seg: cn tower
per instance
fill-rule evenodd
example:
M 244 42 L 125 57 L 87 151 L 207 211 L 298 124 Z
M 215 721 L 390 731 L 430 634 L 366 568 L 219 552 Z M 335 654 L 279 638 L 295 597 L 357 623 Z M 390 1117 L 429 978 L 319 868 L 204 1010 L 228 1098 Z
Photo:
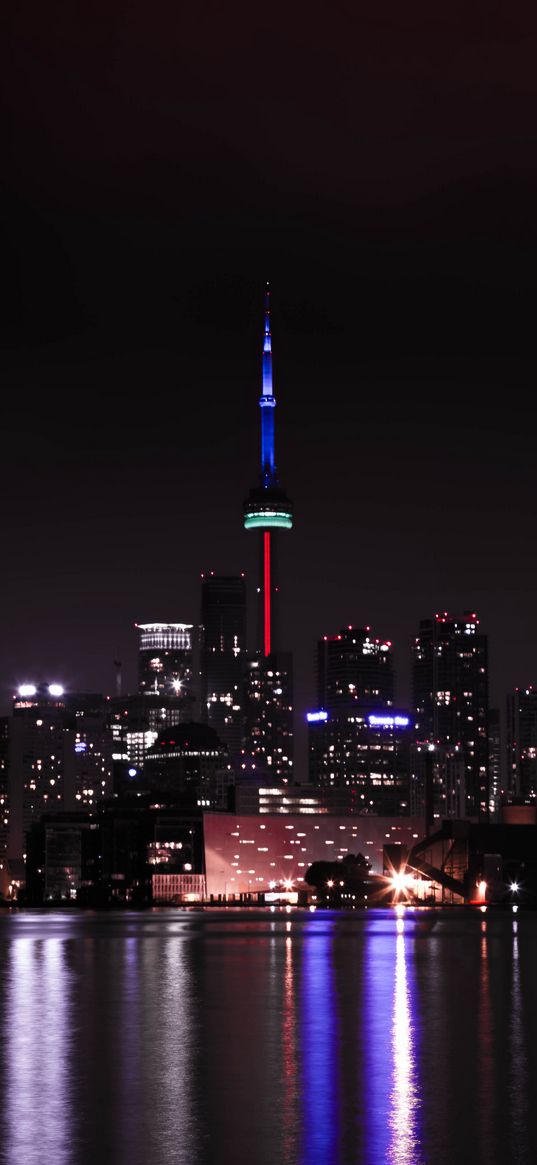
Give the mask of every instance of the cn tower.
M 278 592 L 276 566 L 277 561 L 276 542 L 280 530 L 291 529 L 293 524 L 292 503 L 278 481 L 275 460 L 275 412 L 276 402 L 273 391 L 270 290 L 267 282 L 265 293 L 264 328 L 262 367 L 262 394 L 259 401 L 261 413 L 261 444 L 260 485 L 251 489 L 244 505 L 244 525 L 246 529 L 258 531 L 260 542 L 260 574 L 258 589 L 260 598 L 258 651 L 266 658 L 278 649 L 277 637 L 278 631 L 276 605 L 276 597 Z

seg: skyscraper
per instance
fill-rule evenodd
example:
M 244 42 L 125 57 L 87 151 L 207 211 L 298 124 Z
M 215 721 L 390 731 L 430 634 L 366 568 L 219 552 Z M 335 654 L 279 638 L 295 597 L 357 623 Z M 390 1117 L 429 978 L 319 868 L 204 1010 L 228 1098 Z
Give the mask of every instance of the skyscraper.
M 308 714 L 309 778 L 312 785 L 332 789 L 347 790 L 355 813 L 379 815 L 408 815 L 410 811 L 410 790 L 412 722 L 407 712 L 388 710 L 379 703 L 375 712 L 371 711 L 371 705 L 355 704 L 332 713 L 323 709 Z
M 462 617 L 452 617 L 445 612 L 437 613 L 434 619 L 422 620 L 413 647 L 413 687 L 417 739 L 448 749 L 450 753 L 454 749 L 462 751 L 464 770 L 464 795 L 465 817 L 487 819 L 489 810 L 488 740 L 488 650 L 487 637 L 479 631 L 479 620 L 474 612 L 465 612 Z
M 9 880 L 7 864 L 9 819 L 9 792 L 8 787 L 9 765 L 9 717 L 0 717 L 0 895 L 7 896 Z
M 220 576 L 202 574 L 200 646 L 201 700 L 201 718 L 216 730 L 219 738 L 227 747 L 230 757 L 240 751 L 243 735 L 244 701 L 244 672 L 246 648 L 246 586 L 244 576 Z
M 355 628 L 348 626 L 335 635 L 325 636 L 318 643 L 317 660 L 318 708 L 334 712 L 339 708 L 348 708 L 356 703 L 373 708 L 387 708 L 393 704 L 394 692 L 393 653 L 391 641 L 372 636 L 370 627 Z
M 392 642 L 374 636 L 369 626 L 362 628 L 348 626 L 335 635 L 325 636 L 317 643 L 317 661 L 318 711 L 308 714 L 309 756 L 309 780 L 316 785 L 347 789 L 353 793 L 357 812 L 377 814 L 409 814 L 409 770 L 411 722 L 407 713 L 393 711 L 394 683 Z
M 10 857 L 19 858 L 24 851 L 25 834 L 44 812 L 90 808 L 111 793 L 112 779 L 112 734 L 108 725 L 106 700 L 101 694 L 65 693 L 61 685 L 53 683 L 48 685 L 23 684 L 13 701 L 13 715 L 9 725 L 9 795 L 10 809 L 8 853 Z
M 192 656 L 192 624 L 176 623 L 148 623 L 137 625 L 140 634 L 139 641 L 139 691 L 144 694 L 173 696 L 184 695 L 186 699 L 191 693 L 193 669 Z
M 537 796 L 537 689 L 530 687 L 517 690 L 507 696 L 507 779 L 509 796 L 536 804 Z
M 270 292 L 267 285 L 265 296 L 264 330 L 262 364 L 262 394 L 259 402 L 261 413 L 261 449 L 259 485 L 251 489 L 244 504 L 244 529 L 256 531 L 259 542 L 258 618 L 256 658 L 248 665 L 247 674 L 245 720 L 245 747 L 264 758 L 275 773 L 288 773 L 292 764 L 292 710 L 293 706 L 292 659 L 290 652 L 282 652 L 279 640 L 277 558 L 278 542 L 282 530 L 291 530 L 293 523 L 293 506 L 278 480 L 275 458 L 275 398 L 273 392 Z M 282 769 L 280 759 L 284 755 L 287 759 Z

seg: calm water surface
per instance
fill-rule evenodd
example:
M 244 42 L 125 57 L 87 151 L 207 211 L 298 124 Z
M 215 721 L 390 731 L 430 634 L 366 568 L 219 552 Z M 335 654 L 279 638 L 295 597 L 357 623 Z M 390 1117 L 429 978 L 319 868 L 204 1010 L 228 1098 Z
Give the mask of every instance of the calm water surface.
M 266 1165 L 446 1165 L 466 1161 L 484 1165 L 537 1162 L 537 914 L 499 912 L 442 914 L 431 930 L 419 911 L 399 922 L 390 911 L 358 914 L 158 910 L 141 913 L 3 913 L 0 917 L 0 1161 L 15 1165 Z

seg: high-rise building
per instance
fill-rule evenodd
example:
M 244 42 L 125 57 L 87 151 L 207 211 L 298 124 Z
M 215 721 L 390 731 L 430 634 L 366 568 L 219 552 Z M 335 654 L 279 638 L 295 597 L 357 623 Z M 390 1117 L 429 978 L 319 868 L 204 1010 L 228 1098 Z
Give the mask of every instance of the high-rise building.
M 266 657 L 258 657 L 247 660 L 245 682 L 245 713 L 244 744 L 246 752 L 267 766 L 273 777 L 286 781 L 292 778 L 293 756 L 293 662 L 291 653 L 279 652 Z
M 262 756 L 274 771 L 289 771 L 292 764 L 293 741 L 292 726 L 293 693 L 292 680 L 292 660 L 289 652 L 281 650 L 279 635 L 278 600 L 279 590 L 277 571 L 278 542 L 282 531 L 291 529 L 293 524 L 293 506 L 278 478 L 275 459 L 275 398 L 273 392 L 270 292 L 267 285 L 265 296 L 265 319 L 262 364 L 262 394 L 259 402 L 261 413 L 261 468 L 259 485 L 251 489 L 244 504 L 244 527 L 255 532 L 259 540 L 258 621 L 256 657 L 248 664 L 245 697 L 245 743 L 250 752 L 262 747 Z M 283 766 L 282 756 L 287 758 Z
M 509 797 L 535 803 L 537 799 L 537 689 L 531 686 L 527 688 L 517 689 L 507 697 L 507 792 Z
M 373 713 L 370 706 L 356 703 L 353 707 L 340 708 L 334 713 L 321 709 L 307 714 L 309 741 L 309 779 L 312 785 L 324 788 L 347 790 L 353 799 L 354 812 L 378 815 L 408 815 L 410 811 L 410 765 L 412 736 L 412 720 L 408 713 L 379 705 Z
M 9 857 L 20 858 L 24 850 L 25 836 L 30 827 L 43 813 L 89 808 L 110 794 L 112 786 L 112 735 L 108 725 L 106 699 L 100 694 L 66 693 L 60 684 L 52 683 L 48 685 L 23 684 L 14 699 L 12 716 L 9 726 L 9 793 L 10 809 L 9 836 Z
M 187 722 L 173 728 L 164 729 L 146 755 L 144 777 L 149 787 L 160 794 L 166 794 L 176 801 L 183 801 L 189 805 L 213 806 L 217 803 L 218 770 L 224 768 L 227 760 L 227 750 L 212 727 L 194 722 Z
M 317 659 L 318 708 L 333 712 L 340 708 L 346 709 L 355 704 L 377 708 L 388 708 L 393 704 L 394 694 L 393 654 L 391 641 L 378 639 L 372 635 L 370 627 L 356 628 L 349 626 L 335 635 L 325 636 L 319 641 Z
M 444 612 L 420 622 L 419 633 L 413 644 L 413 695 L 416 718 L 416 737 L 419 742 L 442 746 L 450 752 L 455 748 L 462 751 L 464 768 L 464 817 L 486 819 L 489 812 L 488 667 L 487 637 L 479 631 L 479 620 L 474 612 L 465 612 L 462 617 L 452 617 Z
M 426 824 L 426 832 L 430 833 L 437 829 L 446 818 L 460 818 L 466 816 L 466 776 L 464 752 L 460 745 L 444 746 L 426 741 L 419 740 L 414 742 L 411 752 L 410 813 L 424 816 Z
M 227 747 L 230 757 L 240 751 L 243 738 L 244 700 L 244 675 L 246 644 L 246 586 L 244 576 L 218 576 L 212 574 L 202 576 L 201 600 L 200 655 L 201 692 L 201 717 L 216 731 L 219 738 Z
M 111 697 L 107 702 L 107 717 L 113 740 L 113 751 L 112 756 L 116 773 L 120 772 L 122 764 L 139 769 L 143 768 L 146 752 L 154 743 L 160 730 L 179 724 L 191 716 L 191 704 L 181 696 L 160 695 L 156 699 L 154 694 L 136 693 L 129 695 Z
M 137 625 L 139 632 L 139 693 L 157 696 L 182 696 L 187 700 L 192 698 L 193 663 L 192 654 L 192 637 L 193 625 L 181 623 L 149 623 Z
M 9 817 L 9 795 L 8 784 L 9 762 L 9 717 L 0 717 L 0 895 L 7 896 L 9 883 L 9 875 L 7 865 Z
M 489 762 L 489 814 L 491 822 L 499 822 L 502 796 L 502 790 L 504 786 L 504 771 L 502 741 L 502 731 L 500 709 L 489 709 L 488 722 Z

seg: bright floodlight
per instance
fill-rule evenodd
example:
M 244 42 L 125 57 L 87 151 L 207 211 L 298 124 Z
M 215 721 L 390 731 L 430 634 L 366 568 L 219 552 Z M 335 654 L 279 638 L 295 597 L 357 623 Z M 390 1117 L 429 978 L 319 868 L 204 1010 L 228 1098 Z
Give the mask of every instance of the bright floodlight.
M 51 696 L 60 696 L 64 694 L 64 689 L 62 685 L 55 683 L 51 683 L 48 687 L 48 691 Z
M 519 890 L 519 883 L 515 881 L 513 881 L 510 885 L 510 889 L 512 893 L 517 893 Z
M 21 696 L 32 696 L 36 694 L 36 686 L 33 684 L 21 684 L 18 689 L 18 694 Z

